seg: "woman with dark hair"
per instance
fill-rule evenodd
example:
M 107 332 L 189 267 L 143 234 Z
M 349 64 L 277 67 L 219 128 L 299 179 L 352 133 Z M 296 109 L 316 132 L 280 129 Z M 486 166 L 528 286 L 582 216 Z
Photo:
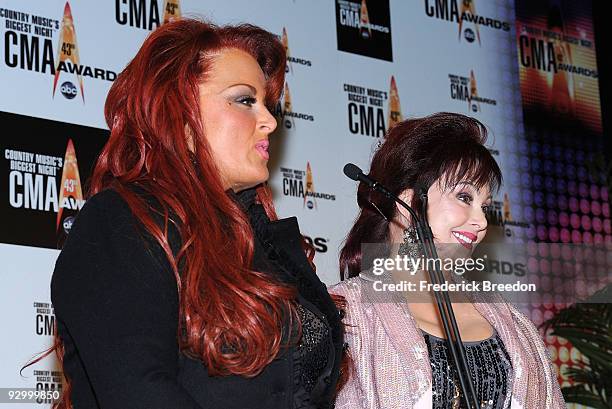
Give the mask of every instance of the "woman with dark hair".
M 456 367 L 449 354 L 437 306 L 431 292 L 401 291 L 393 291 L 393 287 L 381 287 L 381 272 L 376 270 L 374 255 L 362 253 L 362 243 L 387 243 L 386 257 L 393 258 L 397 255 L 418 258 L 415 230 L 410 215 L 392 200 L 360 183 L 357 196 L 360 212 L 340 254 L 341 275 L 348 274 L 348 279 L 331 288 L 331 292 L 344 297 L 346 304 L 346 337 L 355 368 L 335 403 L 342 408 L 464 408 L 463 393 L 459 384 Z M 427 117 L 403 121 L 389 130 L 385 140 L 372 159 L 370 176 L 408 203 L 421 216 L 422 203 L 417 188 L 426 189 L 428 197 L 427 214 L 437 248 L 455 260 L 461 253 L 469 257 L 477 244 L 483 240 L 487 230 L 486 209 L 502 180 L 498 165 L 484 144 L 487 137 L 486 129 L 478 120 L 459 114 L 439 113 Z M 563 398 L 540 336 L 533 324 L 513 306 L 495 298 L 495 302 L 476 302 L 467 297 L 468 302 L 453 302 L 458 327 L 465 346 L 468 365 L 481 408 L 564 408 Z M 390 284 L 408 276 L 415 283 L 428 279 L 423 267 L 405 275 L 390 270 Z M 444 277 L 459 282 L 449 270 Z
M 295 218 L 277 220 L 267 184 L 268 138 L 278 124 L 269 111 L 277 102 L 283 89 L 286 58 L 284 48 L 275 35 L 251 25 L 219 27 L 187 18 L 166 24 L 152 33 L 110 89 L 104 111 L 111 135 L 94 169 L 89 200 L 79 214 L 57 262 L 50 287 L 58 324 L 56 346 L 68 382 L 57 408 L 173 408 L 331 408 L 339 379 L 343 337 L 338 308 L 312 269 L 312 251 L 305 245 Z

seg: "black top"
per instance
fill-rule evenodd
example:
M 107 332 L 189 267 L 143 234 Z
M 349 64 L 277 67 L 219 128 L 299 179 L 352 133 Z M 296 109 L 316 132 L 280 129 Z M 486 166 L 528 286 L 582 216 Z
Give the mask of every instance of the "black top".
M 178 320 L 178 298 L 176 280 L 162 250 L 139 224 L 120 195 L 109 189 L 90 198 L 78 215 L 67 241 L 57 261 L 51 284 L 51 296 L 58 323 L 58 333 L 65 345 L 64 370 L 72 385 L 71 397 L 75 409 L 90 408 L 202 409 L 213 408 L 333 408 L 333 396 L 338 377 L 343 340 L 339 314 L 325 287 L 312 269 L 301 247 L 301 237 L 296 219 L 291 218 L 270 222 L 261 205 L 254 203 L 255 191 L 251 189 L 234 196 L 248 212 L 255 235 L 255 252 L 252 268 L 268 273 L 278 279 L 295 285 L 298 291 L 298 311 L 302 319 L 303 335 L 297 345 L 287 347 L 257 376 L 250 378 L 235 376 L 210 376 L 201 361 L 192 359 L 179 352 L 177 336 Z M 180 241 L 176 232 L 170 231 L 169 242 L 175 250 Z
M 502 409 L 506 398 L 510 392 L 510 382 L 512 368 L 510 358 L 500 337 L 495 331 L 492 336 L 482 341 L 468 342 L 463 342 L 465 347 L 468 367 L 473 381 L 478 401 L 483 409 Z M 425 341 L 428 347 L 429 357 L 432 370 L 432 396 L 434 409 L 459 408 L 466 408 L 465 403 L 457 375 L 457 368 L 449 357 L 446 340 L 424 332 Z

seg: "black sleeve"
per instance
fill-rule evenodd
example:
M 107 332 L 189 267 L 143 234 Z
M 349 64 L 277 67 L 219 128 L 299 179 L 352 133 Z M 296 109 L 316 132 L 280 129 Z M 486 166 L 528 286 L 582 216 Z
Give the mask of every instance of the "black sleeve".
M 139 234 L 135 218 L 122 198 L 115 191 L 104 191 L 90 199 L 78 215 L 67 241 L 57 261 L 51 282 L 51 296 L 58 322 L 58 331 L 67 349 L 64 365 L 68 377 L 72 379 L 74 409 L 89 407 L 94 400 L 101 409 L 159 409 L 202 409 L 177 382 L 178 360 L 178 298 L 176 281 L 168 263 L 161 262 L 161 248 L 152 246 Z

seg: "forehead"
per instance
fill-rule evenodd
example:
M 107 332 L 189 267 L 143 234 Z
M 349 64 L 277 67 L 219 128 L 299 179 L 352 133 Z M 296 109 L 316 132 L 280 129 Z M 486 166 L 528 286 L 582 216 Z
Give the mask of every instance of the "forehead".
M 490 196 L 494 188 L 495 190 L 495 180 L 493 176 L 482 171 L 482 169 L 474 168 L 465 170 L 458 166 L 456 168 L 445 172 L 441 175 L 436 182 L 440 185 L 441 190 L 446 191 L 451 191 L 458 188 L 468 188 L 480 195 Z
M 486 196 L 490 195 L 490 186 L 486 185 L 480 187 L 479 188 L 475 182 L 468 180 L 463 180 L 459 182 L 458 181 L 457 186 L 458 188 L 465 187 L 469 188 L 481 195 Z
M 207 74 L 204 82 L 210 87 L 220 90 L 236 84 L 247 84 L 256 88 L 259 93 L 265 91 L 265 77 L 261 68 L 255 59 L 249 54 L 241 50 L 232 48 L 222 50 L 213 57 L 211 68 Z

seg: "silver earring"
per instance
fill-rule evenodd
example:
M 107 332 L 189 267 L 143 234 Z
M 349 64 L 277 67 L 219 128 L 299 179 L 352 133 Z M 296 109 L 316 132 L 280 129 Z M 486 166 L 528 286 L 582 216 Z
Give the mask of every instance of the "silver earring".
M 419 239 L 418 234 L 416 230 L 413 226 L 409 226 L 408 228 L 404 229 L 403 236 L 403 241 L 400 245 L 398 252 L 398 255 L 403 256 L 407 255 L 413 258 L 417 258 L 421 256 L 420 251 Z

